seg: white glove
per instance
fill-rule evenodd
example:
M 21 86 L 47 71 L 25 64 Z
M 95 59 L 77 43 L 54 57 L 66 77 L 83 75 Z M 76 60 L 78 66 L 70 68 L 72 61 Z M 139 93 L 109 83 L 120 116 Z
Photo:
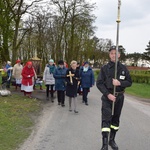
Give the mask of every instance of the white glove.
M 27 77 L 31 77 L 29 74 Z

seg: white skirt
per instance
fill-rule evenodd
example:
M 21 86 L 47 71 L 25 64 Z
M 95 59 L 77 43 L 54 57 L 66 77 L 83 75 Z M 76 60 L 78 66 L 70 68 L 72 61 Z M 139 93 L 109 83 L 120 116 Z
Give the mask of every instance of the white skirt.
M 29 83 L 27 86 L 22 84 L 21 87 L 21 91 L 30 92 L 34 91 L 33 90 L 33 85 L 29 85 Z
M 16 84 L 21 84 L 22 79 L 16 79 Z

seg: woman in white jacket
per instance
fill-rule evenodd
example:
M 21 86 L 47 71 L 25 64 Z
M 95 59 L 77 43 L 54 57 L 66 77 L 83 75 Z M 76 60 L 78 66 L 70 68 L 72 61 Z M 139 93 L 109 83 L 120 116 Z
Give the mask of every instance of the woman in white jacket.
M 55 82 L 55 77 L 54 79 L 53 74 L 55 70 L 54 60 L 52 59 L 50 59 L 49 62 L 48 66 L 47 64 L 44 70 L 43 76 L 43 80 L 46 86 L 46 99 L 49 100 L 49 91 L 50 89 L 51 97 L 52 98 L 51 101 L 54 102 L 53 99 L 54 88 Z

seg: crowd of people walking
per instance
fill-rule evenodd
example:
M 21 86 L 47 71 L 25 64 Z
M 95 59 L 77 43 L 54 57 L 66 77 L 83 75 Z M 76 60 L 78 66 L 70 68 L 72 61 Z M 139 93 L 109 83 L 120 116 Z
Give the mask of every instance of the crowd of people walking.
M 69 66 L 65 61 L 61 60 L 58 61 L 57 66 L 55 63 L 53 59 L 50 59 L 48 63 L 45 67 L 44 71 L 42 75 L 42 80 L 44 86 L 45 84 L 46 91 L 45 93 L 46 97 L 45 97 L 47 101 L 50 100 L 52 101 L 50 102 L 54 102 L 54 93 L 56 90 L 57 96 L 58 105 L 65 106 L 65 96 L 69 97 L 68 98 L 69 104 L 69 111 L 74 111 L 74 113 L 78 113 L 77 106 L 77 94 L 82 95 L 82 102 L 86 105 L 88 105 L 88 99 L 87 97 L 91 87 L 93 86 L 95 81 L 94 78 L 94 74 L 92 69 L 87 61 L 85 62 L 80 66 L 80 65 L 81 64 L 74 60 L 72 60 Z M 21 64 L 21 60 L 18 59 L 13 67 L 12 68 L 11 63 L 9 60 L 4 68 L 4 70 L 7 74 L 7 80 L 6 78 L 7 86 L 6 86 L 9 90 L 11 83 L 11 78 L 15 78 L 15 87 L 16 91 L 19 87 L 22 92 L 24 92 L 24 96 L 29 96 L 27 97 L 32 98 L 32 92 L 34 91 L 35 87 L 35 80 L 37 79 L 37 75 L 33 66 L 33 65 L 32 61 L 28 61 L 24 66 Z

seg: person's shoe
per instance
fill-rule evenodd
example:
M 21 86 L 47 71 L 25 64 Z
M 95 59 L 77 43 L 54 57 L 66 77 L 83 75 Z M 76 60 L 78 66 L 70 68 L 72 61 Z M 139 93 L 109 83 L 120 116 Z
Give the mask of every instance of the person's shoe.
M 81 102 L 84 103 L 84 100 Z
M 52 98 L 51 97 L 51 102 L 54 103 L 54 99 Z
M 108 150 L 108 138 L 103 138 L 103 144 L 101 150 Z
M 73 109 L 69 108 L 69 111 L 72 112 L 72 110 Z
M 65 107 L 65 104 L 61 104 L 62 107 Z
M 100 149 L 103 150 L 108 150 L 108 145 L 102 145 L 104 146 Z
M 49 101 L 49 97 L 46 97 L 46 100 Z
M 33 97 L 30 95 L 27 97 L 31 99 Z
M 109 143 L 109 144 L 113 150 L 119 150 L 118 146 L 117 145 L 114 140 L 110 140 Z
M 111 130 L 110 135 L 109 144 L 113 150 L 118 150 L 119 149 L 118 146 L 115 141 L 116 131 L 114 131 L 112 132 Z
M 60 105 L 60 102 L 58 102 L 58 105 Z
M 78 111 L 76 110 L 74 110 L 74 113 L 78 113 Z
M 84 104 L 88 106 L 88 103 L 87 102 Z

